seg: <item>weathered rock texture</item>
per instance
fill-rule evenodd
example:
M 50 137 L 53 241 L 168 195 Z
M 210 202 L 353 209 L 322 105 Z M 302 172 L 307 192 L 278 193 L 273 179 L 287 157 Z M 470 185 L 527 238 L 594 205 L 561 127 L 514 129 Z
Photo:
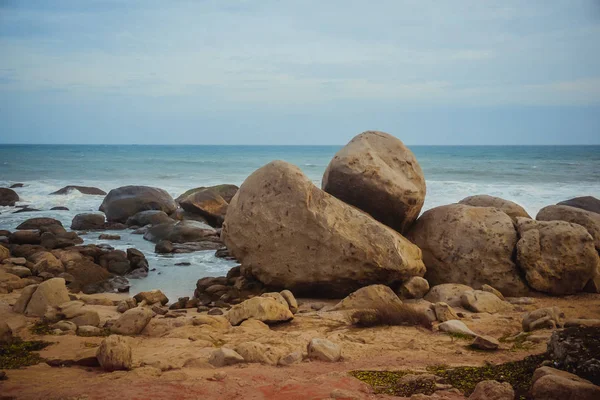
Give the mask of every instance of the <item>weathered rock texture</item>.
M 564 221 L 569 222 L 583 226 L 594 239 L 594 244 L 597 250 L 600 250 L 600 214 L 565 205 L 554 205 L 545 207 L 537 214 L 536 219 L 539 221 Z
M 513 222 L 509 216 L 496 208 L 471 206 L 459 204 L 452 204 L 431 209 L 424 213 L 417 221 L 407 236 L 414 243 L 421 248 L 427 269 L 426 278 L 432 286 L 444 283 L 460 283 L 478 289 L 487 284 L 510 296 L 524 295 L 528 290 L 520 275 L 520 271 L 513 261 L 513 254 L 517 240 L 517 234 Z
M 342 200 L 370 214 L 376 219 L 400 232 L 404 232 L 418 217 L 424 202 L 426 191 L 426 185 L 423 173 L 413 153 L 398 139 L 384 132 L 366 131 L 355 137 L 335 155 L 325 171 L 322 183 L 323 190 Z
M 494 207 L 499 209 L 511 217 L 515 222 L 517 217 L 531 218 L 524 208 L 514 202 L 497 197 L 486 195 L 476 195 L 465 198 L 458 203 L 478 207 Z
M 296 166 L 280 161 L 274 161 L 261 168 L 248 177 L 230 204 L 223 228 L 221 237 L 230 251 L 244 266 L 244 270 L 267 285 L 289 289 L 298 294 L 310 292 L 333 297 L 347 294 L 363 286 L 376 283 L 395 284 L 413 276 L 422 276 L 425 272 L 420 250 L 401 235 L 365 214 L 317 188 Z
M 581 291 L 594 276 L 597 270 L 600 259 L 592 237 L 583 226 L 561 221 L 535 221 L 527 219 L 518 218 L 517 224 L 520 237 L 517 247 L 517 261 L 525 273 L 525 277 L 529 285 L 536 290 L 555 295 L 573 294 Z
M 101 366 L 105 371 L 126 370 L 131 369 L 132 363 L 132 349 L 122 336 L 112 335 L 103 340 L 98 349 L 96 356 Z

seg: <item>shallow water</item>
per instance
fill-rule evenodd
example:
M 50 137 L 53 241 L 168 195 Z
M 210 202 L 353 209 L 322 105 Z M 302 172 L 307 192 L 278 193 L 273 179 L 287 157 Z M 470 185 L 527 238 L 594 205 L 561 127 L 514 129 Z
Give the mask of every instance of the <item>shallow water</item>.
M 13 214 L 11 208 L 0 207 L 0 229 L 13 229 L 24 220 L 38 216 L 48 216 L 59 219 L 67 228 L 75 214 L 97 210 L 103 198 L 73 192 L 67 195 L 48 195 L 67 185 L 96 186 L 108 192 L 112 188 L 130 184 L 162 187 L 175 197 L 192 187 L 229 183 L 240 185 L 250 173 L 272 160 L 281 159 L 299 166 L 316 185 L 320 185 L 322 175 L 328 163 L 340 146 L 132 146 L 26 145 L 0 145 L 0 188 L 19 182 L 25 183 L 26 187 L 15 189 L 24 203 L 45 211 Z M 543 206 L 577 196 L 588 195 L 600 197 L 600 146 L 413 146 L 412 149 L 420 163 L 427 181 L 427 195 L 424 209 L 455 202 L 473 194 L 488 194 L 505 198 L 520 203 L 533 217 Z M 204 276 L 223 275 L 235 263 L 215 258 L 213 250 L 173 256 L 158 256 L 153 253 L 154 245 L 127 231 L 118 231 L 121 241 L 107 241 L 116 248 L 136 247 L 145 253 L 152 268 L 156 268 L 146 279 L 132 280 L 132 292 L 160 287 L 171 299 L 192 295 L 197 279 Z M 84 237 L 86 243 L 99 243 L 97 232 Z M 54 206 L 67 206 L 71 211 L 48 211 Z M 181 261 L 191 261 L 191 266 L 174 266 Z

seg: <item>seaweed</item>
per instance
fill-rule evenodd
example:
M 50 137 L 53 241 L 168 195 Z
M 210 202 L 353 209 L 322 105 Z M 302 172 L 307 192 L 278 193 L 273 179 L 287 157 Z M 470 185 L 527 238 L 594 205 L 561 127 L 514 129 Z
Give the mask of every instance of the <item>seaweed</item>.
M 471 394 L 478 383 L 485 380 L 493 380 L 510 383 L 515 391 L 516 399 L 527 399 L 527 394 L 531 385 L 531 380 L 534 372 L 547 357 L 545 353 L 527 357 L 522 360 L 495 365 L 491 364 L 477 367 L 470 366 L 456 367 L 451 367 L 444 365 L 429 366 L 426 371 L 441 378 L 447 383 L 460 390 L 467 396 Z M 372 386 L 375 393 L 409 397 L 414 393 L 430 394 L 435 388 L 428 385 L 414 389 L 422 390 L 410 393 L 411 383 L 400 383 L 401 378 L 409 374 L 422 374 L 424 373 L 407 370 L 399 371 L 351 371 L 350 375 Z
M 39 356 L 39 354 L 35 352 L 43 349 L 51 344 L 50 342 L 40 341 L 23 341 L 19 339 L 9 344 L 4 344 L 0 345 L 0 369 L 16 369 L 37 364 L 43 361 L 43 358 Z

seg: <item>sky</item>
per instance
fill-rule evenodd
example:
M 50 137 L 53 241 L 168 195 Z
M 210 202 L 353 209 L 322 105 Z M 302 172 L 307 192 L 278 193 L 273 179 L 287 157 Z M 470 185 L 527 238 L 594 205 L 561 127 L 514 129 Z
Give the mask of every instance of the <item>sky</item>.
M 69 0 L 0 0 L 0 143 L 133 144 L 343 144 L 363 130 L 384 130 L 413 145 L 600 144 L 600 0 L 362 0 L 194 0 Z

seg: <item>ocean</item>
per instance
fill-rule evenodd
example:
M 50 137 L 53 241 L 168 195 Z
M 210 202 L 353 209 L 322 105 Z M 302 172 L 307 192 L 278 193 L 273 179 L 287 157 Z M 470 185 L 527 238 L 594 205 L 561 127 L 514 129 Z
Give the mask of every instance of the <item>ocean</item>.
M 272 160 L 281 159 L 299 166 L 318 187 L 324 171 L 333 156 L 342 146 L 216 146 L 76 145 L 0 145 L 0 187 L 7 187 L 15 183 L 25 183 L 24 187 L 15 189 L 24 203 L 43 211 L 14 214 L 11 207 L 0 207 L 0 229 L 12 230 L 24 220 L 38 216 L 49 216 L 60 220 L 67 228 L 75 214 L 97 210 L 104 197 L 84 195 L 74 192 L 68 195 L 48 195 L 67 185 L 95 186 L 106 191 L 124 185 L 147 185 L 163 188 L 175 197 L 190 188 L 225 183 L 240 185 L 250 173 Z M 456 202 L 470 195 L 487 194 L 514 201 L 521 205 L 534 217 L 541 208 L 569 198 L 586 195 L 600 197 L 600 146 L 410 146 L 423 169 L 427 184 L 427 194 L 424 209 Z M 136 247 L 146 254 L 151 268 L 155 268 L 146 279 L 132 280 L 132 293 L 160 287 L 170 299 L 192 295 L 197 279 L 206 276 L 224 275 L 235 263 L 215 258 L 212 251 L 178 255 L 157 256 L 153 251 L 154 245 L 127 231 L 120 231 L 121 240 L 108 242 L 116 248 Z M 91 233 L 83 237 L 86 243 L 99 243 L 98 233 Z M 48 211 L 54 206 L 66 206 L 70 211 Z M 191 266 L 174 266 L 181 261 L 191 261 Z

